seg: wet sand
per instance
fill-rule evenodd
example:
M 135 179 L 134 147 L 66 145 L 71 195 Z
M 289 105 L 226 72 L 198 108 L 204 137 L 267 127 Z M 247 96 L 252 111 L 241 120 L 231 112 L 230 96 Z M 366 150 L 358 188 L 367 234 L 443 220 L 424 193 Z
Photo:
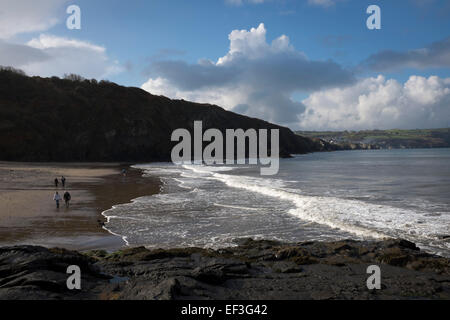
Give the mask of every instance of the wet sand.
M 103 229 L 102 224 L 105 220 L 101 213 L 116 204 L 126 203 L 135 198 L 159 192 L 160 184 L 159 179 L 143 178 L 140 170 L 130 168 L 126 165 L 98 163 L 92 164 L 48 164 L 41 164 L 0 162 L 0 246 L 11 245 L 40 245 L 48 247 L 63 247 L 68 249 L 79 250 L 104 249 L 110 251 L 117 250 L 125 245 L 123 240 Z M 57 210 L 53 196 L 56 190 L 62 196 L 65 190 L 69 191 L 72 197 L 70 208 L 66 209 L 63 202 Z M 53 181 L 56 177 L 60 180 L 63 174 L 67 179 L 65 188 L 60 184 L 56 189 Z M 128 170 L 126 177 L 121 174 L 122 167 Z

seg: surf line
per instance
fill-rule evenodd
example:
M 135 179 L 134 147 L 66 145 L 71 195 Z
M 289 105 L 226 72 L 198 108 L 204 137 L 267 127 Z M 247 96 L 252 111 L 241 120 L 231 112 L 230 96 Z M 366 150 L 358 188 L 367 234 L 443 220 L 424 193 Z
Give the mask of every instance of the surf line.
M 194 164 L 219 165 L 224 164 L 224 159 L 226 165 L 241 164 L 246 164 L 248 160 L 248 164 L 254 165 L 261 164 L 260 173 L 265 176 L 278 174 L 279 169 L 279 129 L 270 129 L 270 144 L 268 144 L 268 129 L 249 129 L 245 131 L 242 129 L 226 129 L 225 134 L 226 148 L 224 146 L 224 137 L 221 130 L 213 128 L 208 129 L 203 134 L 203 125 L 202 121 L 194 121 L 194 136 L 192 141 L 191 134 L 188 130 L 182 128 L 174 130 L 171 136 L 171 142 L 180 142 L 172 148 L 171 159 L 174 164 L 191 164 L 192 158 L 192 144 L 194 151 Z M 202 153 L 203 142 L 210 142 L 204 149 Z M 246 144 L 249 148 L 248 153 L 246 152 Z M 226 149 L 226 153 L 224 157 L 224 150 Z M 270 145 L 270 155 L 268 153 Z

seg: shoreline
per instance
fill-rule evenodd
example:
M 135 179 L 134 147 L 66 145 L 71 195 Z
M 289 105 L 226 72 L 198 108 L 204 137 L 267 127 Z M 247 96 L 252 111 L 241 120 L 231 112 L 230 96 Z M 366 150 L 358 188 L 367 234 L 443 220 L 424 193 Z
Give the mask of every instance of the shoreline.
M 122 164 L 48 164 L 36 165 L 0 162 L 0 197 L 9 201 L 0 201 L 0 268 L 3 272 L 0 288 L 0 300 L 22 300 L 26 299 L 51 300 L 185 300 L 231 300 L 235 299 L 248 300 L 339 300 L 450 299 L 450 259 L 421 251 L 414 243 L 402 239 L 325 241 L 283 242 L 271 240 L 235 239 L 235 246 L 217 249 L 188 247 L 165 249 L 125 246 L 122 236 L 114 235 L 99 223 L 106 220 L 103 213 L 115 205 L 124 204 L 142 196 L 160 192 L 161 180 L 156 177 L 143 177 L 143 170 L 127 166 L 127 176 L 121 174 Z M 70 210 L 55 210 L 52 198 L 55 188 L 51 185 L 54 174 L 67 173 L 67 187 L 73 195 L 74 204 Z M 80 266 L 83 276 L 82 290 L 67 290 L 67 269 L 70 264 Z M 367 289 L 367 267 L 378 265 L 382 273 L 380 290 Z M 17 198 L 21 204 L 25 195 L 43 205 L 37 208 L 17 206 Z M 10 204 L 9 210 L 22 209 L 10 220 L 2 207 Z M 5 242 L 9 233 L 12 243 Z M 5 198 L 8 193 L 16 197 Z
M 127 203 L 134 199 L 142 196 L 151 195 L 159 192 L 161 183 L 158 178 L 142 178 L 142 170 L 131 168 L 130 164 L 108 163 L 34 163 L 0 162 L 0 246 L 21 245 L 35 245 L 47 247 L 60 247 L 72 250 L 84 251 L 98 249 L 113 251 L 123 248 L 125 244 L 121 236 L 115 235 L 102 226 L 106 220 L 102 213 L 116 205 Z M 66 189 L 72 194 L 71 207 L 67 210 L 62 202 L 60 209 L 56 209 L 53 196 L 56 190 L 62 195 Z M 61 174 L 67 178 L 66 188 L 59 187 L 55 188 L 53 181 L 55 177 L 61 178 Z M 121 168 L 126 168 L 127 173 L 125 177 L 121 174 Z

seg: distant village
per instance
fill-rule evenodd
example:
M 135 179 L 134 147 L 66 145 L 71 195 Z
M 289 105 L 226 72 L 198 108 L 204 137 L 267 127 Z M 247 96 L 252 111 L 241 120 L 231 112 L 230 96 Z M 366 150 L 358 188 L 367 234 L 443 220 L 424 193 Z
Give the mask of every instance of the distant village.
M 303 136 L 319 139 L 334 145 L 338 145 L 344 149 L 356 150 L 361 149 L 400 149 L 423 148 L 439 148 L 450 147 L 450 128 L 445 128 L 441 129 L 430 129 L 400 130 L 396 129 L 392 130 L 378 130 L 356 131 L 343 131 L 339 132 L 327 131 L 323 132 L 317 131 L 297 131 L 296 133 Z

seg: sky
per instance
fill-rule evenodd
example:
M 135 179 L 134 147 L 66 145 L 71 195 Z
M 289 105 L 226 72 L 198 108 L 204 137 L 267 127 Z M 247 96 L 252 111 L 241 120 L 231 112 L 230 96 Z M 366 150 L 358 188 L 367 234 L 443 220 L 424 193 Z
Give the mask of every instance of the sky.
M 295 130 L 327 130 L 408 129 L 450 127 L 450 1 L 442 0 L 145 0 L 81 0 L 77 1 L 55 0 L 0 0 L 0 65 L 17 67 L 31 76 L 51 77 L 74 73 L 86 78 L 105 79 L 127 86 L 139 87 L 153 94 L 218 105 L 228 110 L 280 124 Z M 381 13 L 381 29 L 368 30 L 366 22 L 370 15 L 366 11 L 370 5 L 378 5 Z M 72 15 L 65 12 L 71 4 L 80 7 L 81 29 L 69 29 L 65 21 Z

